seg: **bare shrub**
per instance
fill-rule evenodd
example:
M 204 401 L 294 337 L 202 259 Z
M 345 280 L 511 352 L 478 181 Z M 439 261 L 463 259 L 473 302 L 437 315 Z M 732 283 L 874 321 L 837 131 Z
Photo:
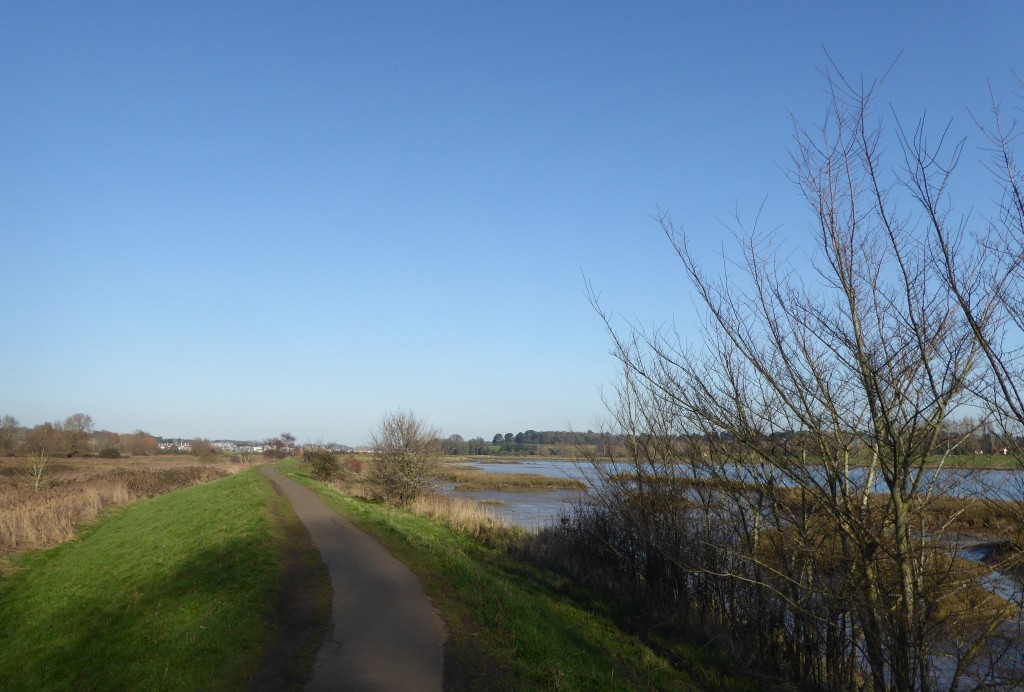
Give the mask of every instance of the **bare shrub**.
M 50 460 L 50 456 L 43 447 L 26 455 L 22 469 L 22 473 L 29 481 L 34 491 L 38 492 L 44 485 Z
M 348 454 L 343 461 L 343 466 L 350 472 L 354 474 L 361 474 L 364 470 L 364 462 L 353 454 Z
M 377 430 L 371 434 L 373 455 L 367 466 L 366 481 L 368 487 L 375 496 L 389 503 L 404 506 L 410 503 L 422 494 L 433 489 L 436 485 L 439 460 L 442 448 L 439 432 L 429 427 L 410 412 L 387 413 L 381 421 Z

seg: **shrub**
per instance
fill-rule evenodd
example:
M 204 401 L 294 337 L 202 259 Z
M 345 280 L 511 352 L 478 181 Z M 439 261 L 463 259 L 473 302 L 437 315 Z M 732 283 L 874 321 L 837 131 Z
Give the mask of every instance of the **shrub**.
M 303 459 L 311 467 L 311 475 L 314 479 L 325 482 L 332 480 L 338 474 L 339 468 L 339 463 L 336 455 L 325 449 L 315 449 L 304 452 Z
M 368 464 L 368 486 L 375 497 L 382 499 L 391 504 L 406 506 L 420 495 L 436 487 L 438 461 L 442 448 L 439 431 L 429 427 L 410 412 L 399 411 L 385 415 L 376 431 L 371 434 L 373 454 Z
M 357 474 L 363 473 L 363 461 L 350 453 L 344 460 L 344 467 L 350 472 Z
M 100 450 L 98 454 L 99 458 L 111 459 L 115 459 L 120 458 L 121 454 L 119 450 L 115 448 L 105 448 Z

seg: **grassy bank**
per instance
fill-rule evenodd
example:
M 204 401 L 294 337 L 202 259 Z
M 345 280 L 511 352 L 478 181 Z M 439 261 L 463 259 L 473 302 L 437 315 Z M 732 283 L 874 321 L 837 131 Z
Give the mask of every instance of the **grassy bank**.
M 512 557 L 511 547 L 521 534 L 518 530 L 498 528 L 472 536 L 449 528 L 440 522 L 344 495 L 311 481 L 297 462 L 285 460 L 277 468 L 299 481 L 317 489 L 333 508 L 372 534 L 419 576 L 448 626 L 446 685 L 452 689 L 573 689 L 614 690 L 712 688 L 754 689 L 755 685 L 730 673 L 722 662 L 695 647 L 686 653 L 686 669 L 676 669 L 641 641 L 618 627 L 613 612 L 569 580 L 535 568 Z
M 95 519 L 100 512 L 109 507 L 128 504 L 185 487 L 223 477 L 237 471 L 237 467 L 230 469 L 217 465 L 177 464 L 172 467 L 143 468 L 137 467 L 87 468 L 79 470 L 72 466 L 51 473 L 45 486 L 36 491 L 26 484 L 8 483 L 0 487 L 0 568 L 8 555 L 14 552 L 50 547 L 72 539 L 80 526 Z
M 181 689 L 237 689 L 245 687 L 270 636 L 266 618 L 275 598 L 280 570 L 277 553 L 280 531 L 270 512 L 277 501 L 261 476 L 248 472 L 107 511 L 100 521 L 83 530 L 78 539 L 49 550 L 18 556 L 13 561 L 14 573 L 0 581 L 0 675 L 5 690 L 114 689 L 176 690 Z

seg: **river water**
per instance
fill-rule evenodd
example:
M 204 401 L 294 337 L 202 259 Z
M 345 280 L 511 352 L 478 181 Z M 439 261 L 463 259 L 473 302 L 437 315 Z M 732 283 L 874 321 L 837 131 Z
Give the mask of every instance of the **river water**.
M 579 499 L 581 492 L 574 490 L 558 490 L 537 492 L 467 491 L 451 490 L 451 495 L 481 502 L 496 514 L 512 523 L 530 530 L 536 530 L 553 522 L 564 512 L 570 511 L 573 502 Z M 542 460 L 516 459 L 507 461 L 473 460 L 472 464 L 489 473 L 502 474 L 513 474 L 526 473 L 554 477 L 587 480 L 584 470 L 574 462 L 563 460 Z
M 1024 497 L 1024 471 L 945 469 L 940 472 L 926 469 L 920 489 L 939 495 L 1004 500 L 1016 500 Z M 556 520 L 581 494 L 576 491 L 563 490 L 529 493 L 489 491 L 452 491 L 453 495 L 479 501 L 499 503 L 492 506 L 496 513 L 514 523 L 529 529 L 536 529 Z M 591 481 L 595 474 L 587 465 L 567 460 L 509 459 L 505 460 L 475 460 L 470 463 L 489 473 L 502 474 L 515 474 L 524 473 Z M 851 480 L 855 485 L 865 483 L 865 469 L 856 468 L 851 470 Z M 873 490 L 877 492 L 884 490 L 882 481 L 876 478 Z M 746 473 L 736 470 L 735 477 L 742 478 Z M 622 471 L 629 471 L 628 466 L 623 465 Z

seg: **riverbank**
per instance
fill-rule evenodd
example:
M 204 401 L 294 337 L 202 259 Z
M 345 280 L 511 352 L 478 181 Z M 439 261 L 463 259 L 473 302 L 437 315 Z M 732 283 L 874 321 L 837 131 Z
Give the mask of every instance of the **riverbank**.
M 1024 459 L 1015 454 L 952 454 L 945 456 L 934 455 L 924 467 L 935 468 L 966 469 L 984 471 L 1024 471 Z M 579 463 L 585 466 L 594 463 L 616 463 L 625 464 L 629 463 L 629 458 L 624 456 L 603 457 L 592 460 L 573 456 L 560 456 L 528 455 L 522 456 L 468 455 L 444 456 L 444 462 L 454 463 L 519 464 L 523 462 L 540 461 Z M 851 458 L 851 468 L 865 468 L 871 462 L 866 458 L 855 457 Z M 680 459 L 679 463 L 684 465 L 690 463 L 684 459 Z M 808 459 L 808 463 L 814 463 L 814 459 Z
M 316 490 L 332 508 L 380 541 L 419 577 L 448 627 L 445 668 L 447 689 L 579 689 L 612 690 L 703 688 L 730 689 L 762 689 L 762 685 L 742 675 L 734 663 L 714 654 L 706 641 L 678 648 L 671 663 L 640 637 L 619 624 L 627 615 L 565 577 L 537 568 L 515 556 L 516 546 L 524 534 L 521 529 L 496 525 L 474 535 L 446 526 L 443 518 L 428 519 L 400 509 L 350 497 L 312 481 L 294 460 L 278 463 L 279 471 Z

